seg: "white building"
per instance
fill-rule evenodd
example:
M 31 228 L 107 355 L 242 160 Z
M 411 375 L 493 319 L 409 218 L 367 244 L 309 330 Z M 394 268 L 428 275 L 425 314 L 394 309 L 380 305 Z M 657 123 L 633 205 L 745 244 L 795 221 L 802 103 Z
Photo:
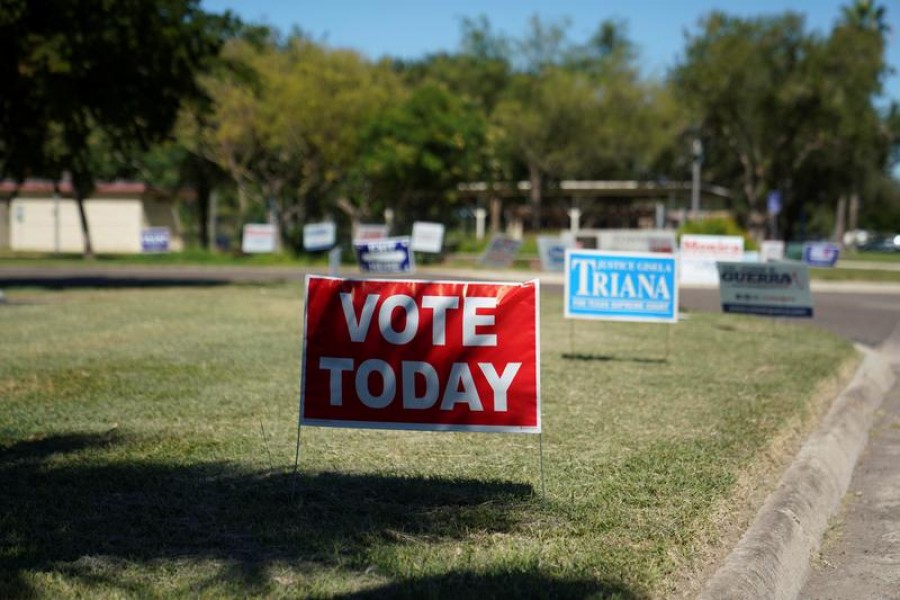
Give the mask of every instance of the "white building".
M 134 182 L 97 183 L 95 192 L 85 202 L 85 211 L 94 252 L 124 254 L 166 249 L 177 251 L 183 248 L 181 229 L 173 202 L 145 184 Z M 10 181 L 0 181 L 0 248 L 16 251 L 76 253 L 83 252 L 84 243 L 78 208 L 70 182 L 59 183 L 59 195 L 55 197 L 53 181 L 28 180 L 18 185 Z

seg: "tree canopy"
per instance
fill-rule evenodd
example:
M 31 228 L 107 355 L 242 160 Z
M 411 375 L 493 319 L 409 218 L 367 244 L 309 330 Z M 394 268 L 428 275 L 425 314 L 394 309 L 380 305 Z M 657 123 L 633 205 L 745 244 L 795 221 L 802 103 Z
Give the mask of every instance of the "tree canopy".
M 778 231 L 785 236 L 830 233 L 850 206 L 851 221 L 883 225 L 900 203 L 900 191 L 889 170 L 900 160 L 900 108 L 885 107 L 880 95 L 888 67 L 885 57 L 888 28 L 885 8 L 873 0 L 848 2 L 828 32 L 809 31 L 802 15 L 790 12 L 749 18 L 712 11 L 686 37 L 683 55 L 665 79 L 645 75 L 625 22 L 603 20 L 586 39 L 575 39 L 570 22 L 534 19 L 519 39 L 498 33 L 485 16 L 462 20 L 459 49 L 410 60 L 371 60 L 354 51 L 332 47 L 297 29 L 286 36 L 270 29 L 241 27 L 230 16 L 205 13 L 197 0 L 124 1 L 112 4 L 98 0 L 7 0 L 0 8 L 0 73 L 7 87 L 0 96 L 0 174 L 14 178 L 71 176 L 80 200 L 88 195 L 98 177 L 138 175 L 176 187 L 186 182 L 197 188 L 201 219 L 205 225 L 209 193 L 216 187 L 236 208 L 236 226 L 262 215 L 280 227 L 286 242 L 298 248 L 303 223 L 324 218 L 356 220 L 374 218 L 390 207 L 400 220 L 450 217 L 459 183 L 529 180 L 528 204 L 534 229 L 541 228 L 543 192 L 564 178 L 688 180 L 693 139 L 703 140 L 703 180 L 734 190 L 731 208 L 740 222 L 765 234 L 767 194 L 777 190 L 785 200 Z
M 8 0 L 0 9 L 0 73 L 6 89 L 0 98 L 0 171 L 19 180 L 31 174 L 57 178 L 66 171 L 71 177 L 81 209 L 86 254 L 91 254 L 90 237 L 81 201 L 92 191 L 101 165 L 114 161 L 120 164 L 168 135 L 184 102 L 207 100 L 197 81 L 197 74 L 211 65 L 230 27 L 232 20 L 200 11 L 198 0 L 124 0 L 114 3 L 92 0 Z

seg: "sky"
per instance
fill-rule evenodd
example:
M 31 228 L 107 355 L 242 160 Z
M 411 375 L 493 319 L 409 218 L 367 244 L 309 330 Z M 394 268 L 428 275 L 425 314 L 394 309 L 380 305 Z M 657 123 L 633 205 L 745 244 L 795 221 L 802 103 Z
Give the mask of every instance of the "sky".
M 462 18 L 486 16 L 495 32 L 517 38 L 524 34 L 531 16 L 536 15 L 549 22 L 568 20 L 570 39 L 581 42 L 588 39 L 601 21 L 611 18 L 626 23 L 629 37 L 639 48 L 644 75 L 663 77 L 679 58 L 684 47 L 684 31 L 695 31 L 699 19 L 714 9 L 744 17 L 779 14 L 789 10 L 804 14 L 808 28 L 826 34 L 840 15 L 840 8 L 851 0 L 457 0 L 259 0 L 202 0 L 203 9 L 212 12 L 230 10 L 245 21 L 270 25 L 287 34 L 295 26 L 331 47 L 352 48 L 374 60 L 385 56 L 410 59 L 420 58 L 430 53 L 458 50 Z M 887 20 L 892 29 L 888 43 L 887 60 L 896 70 L 900 70 L 900 0 L 880 0 L 887 10 Z M 885 94 L 878 104 L 885 104 L 891 99 L 900 101 L 900 73 L 894 73 L 886 79 Z

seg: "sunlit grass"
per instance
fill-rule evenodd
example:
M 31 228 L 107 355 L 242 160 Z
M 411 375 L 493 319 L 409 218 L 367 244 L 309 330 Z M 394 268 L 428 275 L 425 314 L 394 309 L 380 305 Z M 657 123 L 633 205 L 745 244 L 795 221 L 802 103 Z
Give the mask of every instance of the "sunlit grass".
M 330 597 L 361 593 L 363 597 L 666 597 L 675 593 L 719 541 L 721 512 L 778 439 L 804 429 L 822 407 L 811 401 L 820 382 L 835 379 L 854 354 L 848 343 L 804 325 L 728 315 L 692 314 L 677 326 L 564 321 L 561 296 L 546 291 L 542 298 L 543 436 L 302 429 L 298 477 L 294 477 L 302 306 L 300 285 L 65 291 L 10 290 L 0 312 L 0 596 Z

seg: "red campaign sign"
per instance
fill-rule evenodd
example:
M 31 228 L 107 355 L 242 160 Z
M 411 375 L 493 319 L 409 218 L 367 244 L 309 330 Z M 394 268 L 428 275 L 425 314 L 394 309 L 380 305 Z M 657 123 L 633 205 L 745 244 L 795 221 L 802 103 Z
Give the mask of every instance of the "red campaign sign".
M 312 425 L 370 428 L 540 433 L 540 412 L 538 282 L 512 283 L 439 282 L 404 280 L 348 279 L 308 276 L 306 282 L 306 302 L 301 384 L 301 422 Z

